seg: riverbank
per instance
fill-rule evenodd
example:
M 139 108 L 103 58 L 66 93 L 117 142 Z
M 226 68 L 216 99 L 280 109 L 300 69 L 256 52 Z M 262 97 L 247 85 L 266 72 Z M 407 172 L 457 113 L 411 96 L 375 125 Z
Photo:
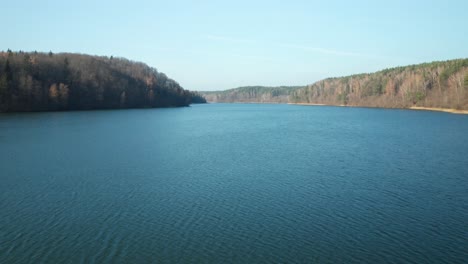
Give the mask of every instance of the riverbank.
M 322 106 L 327 106 L 327 104 L 310 103 L 288 103 L 286 104 L 301 105 L 307 105 Z
M 430 111 L 434 111 L 450 113 L 455 114 L 468 114 L 468 110 L 461 110 L 448 108 L 444 108 L 424 107 L 420 107 L 412 106 L 414 107 L 404 108 L 396 108 L 399 109 L 409 110 Z M 372 107 L 364 106 L 344 105 L 330 105 L 326 104 L 308 103 L 287 103 L 289 104 L 296 105 L 300 105 L 321 106 L 333 106 L 350 107 L 354 107 L 373 108 L 384 108 L 386 107 Z M 387 109 L 391 109 L 392 108 L 385 108 Z
M 448 112 L 446 113 L 459 114 L 468 114 L 468 110 L 448 109 L 450 108 L 440 108 L 422 107 L 411 107 L 408 109 L 415 110 L 431 111 Z

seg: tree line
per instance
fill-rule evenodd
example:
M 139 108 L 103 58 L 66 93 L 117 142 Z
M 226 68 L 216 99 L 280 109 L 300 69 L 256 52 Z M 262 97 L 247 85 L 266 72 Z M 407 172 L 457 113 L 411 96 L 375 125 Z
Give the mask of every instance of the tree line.
M 292 103 L 318 103 L 338 105 L 367 106 L 374 107 L 405 108 L 414 106 L 462 109 L 468 109 L 468 59 L 453 60 L 427 63 L 387 69 L 369 74 L 361 74 L 337 78 L 330 78 L 317 82 L 297 91 L 289 98 Z
M 309 85 L 300 87 L 264 87 L 256 86 L 242 87 L 223 91 L 209 92 L 202 92 L 206 99 L 213 102 L 266 102 L 320 104 L 361 106 L 395 108 L 406 108 L 414 106 L 462 109 L 468 109 L 468 59 L 458 59 L 452 60 L 426 63 L 392 68 L 372 73 L 359 74 L 348 76 L 321 80 Z
M 223 91 L 212 91 L 200 92 L 205 97 L 207 101 L 214 102 L 222 102 L 226 103 L 239 102 L 243 102 L 250 103 L 248 102 L 271 103 L 288 103 L 290 95 L 295 91 L 299 89 L 304 88 L 304 86 L 280 86 L 276 87 L 262 86 L 243 86 L 245 87 L 240 87 Z
M 93 56 L 81 54 L 67 53 L 11 52 L 13 51 L 0 52 L 0 112 L 25 111 L 87 110 L 92 109 L 136 108 L 157 107 L 168 107 L 187 106 L 192 103 L 206 103 L 205 99 L 198 93 L 185 90 L 175 81 L 153 68 L 143 63 L 131 61 L 127 59 L 103 56 Z

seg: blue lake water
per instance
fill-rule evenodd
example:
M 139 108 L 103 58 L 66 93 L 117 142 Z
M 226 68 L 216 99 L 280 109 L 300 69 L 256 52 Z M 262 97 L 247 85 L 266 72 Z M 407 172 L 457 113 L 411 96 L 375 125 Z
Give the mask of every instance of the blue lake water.
M 316 106 L 233 104 L 209 104 L 183 108 L 14 114 L 0 114 L 0 263 L 322 263 L 465 263 L 468 259 L 468 116 L 434 112 Z

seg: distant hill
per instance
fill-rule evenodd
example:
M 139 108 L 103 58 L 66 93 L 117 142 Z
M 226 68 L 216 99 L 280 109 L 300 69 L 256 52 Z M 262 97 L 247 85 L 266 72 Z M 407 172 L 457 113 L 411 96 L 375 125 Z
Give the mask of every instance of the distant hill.
M 44 111 L 98 109 L 131 108 L 187 106 L 192 103 L 200 103 L 207 102 L 198 93 L 185 90 L 176 82 L 157 70 L 139 62 L 135 62 L 122 58 L 104 57 L 70 53 L 60 53 L 14 52 L 0 52 L 0 111 L 4 112 L 21 111 Z
M 367 106 L 374 107 L 405 108 L 414 106 L 462 109 L 468 109 L 468 59 L 453 60 L 392 68 L 369 74 L 361 74 L 337 78 L 329 78 L 315 83 L 294 92 L 289 99 L 291 103 L 317 103 L 337 105 Z
M 204 92 L 200 92 L 203 97 L 209 102 L 223 102 L 227 103 L 238 102 L 244 102 L 279 103 L 288 103 L 291 95 L 297 90 L 306 87 L 304 86 L 281 86 L 277 87 L 255 86 L 246 86 L 222 91 Z
M 341 105 L 396 108 L 421 107 L 447 108 L 460 109 L 468 109 L 468 59 L 453 60 L 427 63 L 387 69 L 373 73 L 360 74 L 343 77 L 325 79 L 303 87 L 281 87 L 277 88 L 267 87 L 245 87 L 218 92 L 201 92 L 209 102 L 269 102 Z

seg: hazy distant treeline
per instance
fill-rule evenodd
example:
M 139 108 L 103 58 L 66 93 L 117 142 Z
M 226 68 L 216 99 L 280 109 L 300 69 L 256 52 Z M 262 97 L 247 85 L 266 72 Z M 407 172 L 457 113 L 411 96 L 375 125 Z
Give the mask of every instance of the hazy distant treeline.
M 277 87 L 257 86 L 246 86 L 223 91 L 201 92 L 208 102 L 223 102 L 227 103 L 238 102 L 244 102 L 279 103 L 288 103 L 290 96 L 297 90 L 306 86 L 281 86 Z
M 202 92 L 208 101 L 219 102 L 269 102 L 310 103 L 338 105 L 368 106 L 375 107 L 404 108 L 414 106 L 468 109 L 468 58 L 448 61 L 427 63 L 387 69 L 372 74 L 361 74 L 344 77 L 325 79 L 304 87 L 282 88 L 278 93 L 278 88 L 268 87 L 244 87 L 218 92 Z
M 134 62 L 123 58 L 103 57 L 69 53 L 60 53 L 14 52 L 0 52 L 0 111 L 6 112 L 17 111 L 38 111 L 128 108 L 186 106 L 192 103 L 202 103 L 206 102 L 202 96 L 197 93 L 185 90 L 176 82 L 157 70 L 139 62 Z

